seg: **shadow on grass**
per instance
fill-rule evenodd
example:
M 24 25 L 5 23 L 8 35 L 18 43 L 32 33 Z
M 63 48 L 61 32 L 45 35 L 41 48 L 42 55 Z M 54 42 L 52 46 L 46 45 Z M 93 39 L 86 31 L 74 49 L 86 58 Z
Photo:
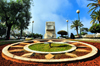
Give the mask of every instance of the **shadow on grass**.
M 67 47 L 69 45 L 63 45 L 61 46 L 51 46 L 54 47 Z

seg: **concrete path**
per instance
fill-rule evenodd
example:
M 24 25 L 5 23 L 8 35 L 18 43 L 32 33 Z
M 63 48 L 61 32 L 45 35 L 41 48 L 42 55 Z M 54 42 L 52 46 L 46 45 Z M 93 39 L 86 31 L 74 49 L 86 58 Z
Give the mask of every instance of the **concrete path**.
M 44 56 L 46 57 L 44 58 L 49 59 L 51 59 L 55 56 L 50 53 Z
M 12 47 L 16 47 L 23 48 L 25 46 L 20 46 L 16 45 L 18 46 L 10 46 Z
M 77 49 L 74 51 L 81 52 L 91 52 L 89 50 L 81 49 Z
M 89 40 L 96 41 L 100 41 L 100 39 L 91 39 L 85 38 L 81 38 L 79 39 L 74 39 L 77 40 Z
M 66 53 L 64 54 L 71 57 L 75 57 L 73 58 L 78 57 L 76 54 L 70 53 Z
M 29 57 L 33 55 L 35 53 L 25 53 L 27 54 L 23 54 L 22 57 Z
M 13 50 L 9 50 L 9 52 L 21 52 L 25 50 L 22 49 L 15 49 Z

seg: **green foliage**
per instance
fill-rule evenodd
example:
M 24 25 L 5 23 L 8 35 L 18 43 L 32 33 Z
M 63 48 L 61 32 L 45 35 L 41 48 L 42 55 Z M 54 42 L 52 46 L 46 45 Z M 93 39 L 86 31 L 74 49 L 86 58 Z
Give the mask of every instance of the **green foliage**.
M 14 25 L 11 27 L 11 31 L 10 34 L 16 38 L 16 36 L 19 37 L 17 34 L 18 32 L 18 28 Z M 16 32 L 17 30 L 17 33 Z
M 67 31 L 61 30 L 56 33 L 61 34 L 62 38 L 64 36 L 62 35 L 67 35 L 69 33 L 65 32 Z
M 77 32 L 77 36 L 79 36 L 78 33 L 78 28 L 83 26 L 83 24 L 78 20 L 76 20 L 72 22 L 71 29 L 75 28 L 76 32 Z
M 18 34 L 14 34 L 19 38 L 20 37 L 20 33 L 16 33 Z
M 10 33 L 10 32 L 12 25 L 16 25 L 20 28 L 18 29 L 21 29 L 21 36 L 22 34 L 22 30 L 27 28 L 28 24 L 29 26 L 29 21 L 31 17 L 30 15 L 29 8 L 30 10 L 31 0 L 15 0 L 17 1 L 10 0 L 10 2 L 9 2 L 2 0 L 0 2 L 0 18 L 2 22 L 6 22 L 6 26 L 8 27 L 7 34 L 7 39 L 9 39 Z
M 84 25 L 78 20 L 74 20 L 76 21 L 72 21 L 71 29 L 75 28 L 76 31 L 76 28 L 81 27 Z
M 6 35 L 6 26 L 4 24 L 0 23 L 0 34 L 1 38 L 5 33 Z
M 88 30 L 88 28 L 83 28 L 85 27 L 81 28 L 81 35 L 83 35 L 87 34 Z
M 100 6 L 100 3 L 99 5 L 98 0 L 91 0 L 89 1 L 94 1 L 96 3 L 90 3 L 86 6 L 89 7 L 90 10 L 88 12 L 89 14 L 92 10 L 91 16 Z
M 42 34 L 35 33 L 37 34 L 33 33 L 33 36 L 31 32 L 31 34 L 26 34 L 26 37 L 32 37 L 32 35 L 34 39 L 35 38 L 41 37 L 42 40 L 43 36 Z
M 81 36 L 82 35 L 88 34 L 85 32 L 81 32 Z
M 32 40 L 32 38 L 25 38 L 26 41 Z
M 89 30 L 91 33 L 100 33 L 100 24 L 95 23 L 95 24 L 92 25 Z
M 81 28 L 81 31 L 86 32 L 88 32 L 88 28 L 83 28 L 85 27 Z
M 93 23 L 93 24 L 97 21 L 98 23 L 98 20 L 100 24 L 100 9 L 99 11 L 93 12 L 92 16 L 91 14 L 92 21 L 89 23 Z
M 59 40 L 59 37 L 58 38 Z

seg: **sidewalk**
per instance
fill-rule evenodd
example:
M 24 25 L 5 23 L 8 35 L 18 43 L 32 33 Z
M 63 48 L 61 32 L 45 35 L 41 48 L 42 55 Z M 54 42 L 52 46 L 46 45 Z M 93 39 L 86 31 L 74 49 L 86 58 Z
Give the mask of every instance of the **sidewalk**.
M 79 39 L 74 39 L 77 40 L 91 40 L 96 41 L 100 41 L 100 39 L 91 39 L 85 38 L 81 38 Z

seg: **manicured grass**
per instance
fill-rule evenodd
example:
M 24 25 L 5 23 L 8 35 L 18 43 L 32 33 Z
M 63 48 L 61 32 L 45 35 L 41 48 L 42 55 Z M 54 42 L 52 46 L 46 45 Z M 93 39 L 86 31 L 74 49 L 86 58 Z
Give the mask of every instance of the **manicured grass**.
M 52 52 L 63 51 L 68 50 L 72 48 L 72 46 L 65 44 L 59 44 L 53 43 L 51 44 L 51 48 L 49 48 L 49 44 L 45 44 L 41 43 L 42 44 L 37 43 L 39 44 L 35 44 L 28 47 L 32 50 L 47 52 Z

